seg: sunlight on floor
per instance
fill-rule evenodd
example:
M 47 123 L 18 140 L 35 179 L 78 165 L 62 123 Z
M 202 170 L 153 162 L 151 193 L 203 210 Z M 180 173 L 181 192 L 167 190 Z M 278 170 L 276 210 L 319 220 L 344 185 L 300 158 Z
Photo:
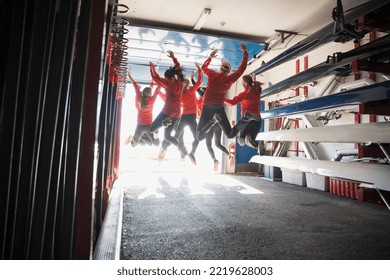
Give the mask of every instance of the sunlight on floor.
M 153 171 L 149 172 L 148 171 L 136 172 L 123 172 L 120 177 L 115 183 L 116 187 L 120 187 L 124 188 L 132 193 L 134 199 L 156 198 L 157 199 L 172 195 L 188 195 L 192 196 L 199 195 L 216 195 L 215 190 L 222 191 L 236 192 L 243 195 L 264 194 L 262 191 L 252 187 L 229 175 L 196 172 L 188 173 L 182 171 L 176 172 Z

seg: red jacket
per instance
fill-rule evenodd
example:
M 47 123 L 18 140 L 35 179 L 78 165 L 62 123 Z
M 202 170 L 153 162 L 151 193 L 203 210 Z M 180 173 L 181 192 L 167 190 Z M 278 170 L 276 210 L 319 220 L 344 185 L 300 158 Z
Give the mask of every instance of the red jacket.
M 248 86 L 244 91 L 240 93 L 232 99 L 224 99 L 225 103 L 229 104 L 230 105 L 236 105 L 240 103 L 241 103 L 241 115 L 244 116 L 246 111 L 248 111 L 255 115 L 260 116 L 260 110 L 259 105 L 261 97 L 261 93 L 256 90 L 253 86 Z
M 135 89 L 136 95 L 135 104 L 138 112 L 137 119 L 137 124 L 140 125 L 151 125 L 153 120 L 153 114 L 152 114 L 155 101 L 156 98 L 158 94 L 159 88 L 157 88 L 155 92 L 152 96 L 148 97 L 146 97 L 146 102 L 148 106 L 148 109 L 142 109 L 140 108 L 140 104 L 142 93 L 140 89 L 140 87 L 136 82 L 132 82 Z
M 198 70 L 198 79 L 194 86 L 188 86 L 187 91 L 183 91 L 181 99 L 182 113 L 183 114 L 196 114 L 197 112 L 197 104 L 196 92 L 200 85 L 201 85 L 203 78 L 201 71 Z
M 210 57 L 203 63 L 202 68 L 203 72 L 208 76 L 208 81 L 204 97 L 203 105 L 216 104 L 223 104 L 224 100 L 224 97 L 226 93 L 230 88 L 233 83 L 241 76 L 247 67 L 248 53 L 244 52 L 242 60 L 240 65 L 238 69 L 232 74 L 228 75 L 224 72 L 217 72 L 207 68 L 211 61 Z
M 166 94 L 165 103 L 161 112 L 173 118 L 181 118 L 181 98 L 183 87 L 183 82 L 174 78 L 167 79 L 159 76 L 153 64 L 151 64 L 150 67 L 151 75 L 153 79 L 158 85 L 166 89 Z
M 203 103 L 203 96 L 199 96 L 199 98 L 196 98 L 196 116 L 199 120 L 202 111 Z

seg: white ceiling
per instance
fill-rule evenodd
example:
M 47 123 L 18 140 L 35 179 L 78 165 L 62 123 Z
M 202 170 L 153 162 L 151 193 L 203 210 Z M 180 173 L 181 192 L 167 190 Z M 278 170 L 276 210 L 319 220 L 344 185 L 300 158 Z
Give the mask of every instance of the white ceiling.
M 153 62 L 157 68 L 161 72 L 172 64 L 166 53 L 167 49 L 173 51 L 184 69 L 185 76 L 195 69 L 194 62 L 202 63 L 207 57 L 212 48 L 218 49 L 220 58 L 228 59 L 234 69 L 239 65 L 242 55 L 238 43 L 246 40 L 251 58 L 264 48 L 264 43 L 276 34 L 275 29 L 289 31 L 307 35 L 311 34 L 332 22 L 332 10 L 337 6 L 337 0 L 185 0 L 119 0 L 119 4 L 125 5 L 129 8 L 127 12 L 118 15 L 129 20 L 128 32 L 125 36 L 128 40 L 128 47 L 126 59 L 128 67 L 132 69 L 133 77 L 140 82 L 148 83 L 150 80 L 149 61 Z M 211 9 L 211 13 L 207 18 L 202 28 L 198 31 L 193 31 L 193 27 L 205 8 Z M 363 3 L 368 0 L 342 0 L 344 12 Z M 218 60 L 213 60 L 211 67 L 218 67 Z
M 310 34 L 331 22 L 332 22 L 331 13 L 336 4 L 336 0 L 271 0 L 267 1 L 261 0 L 119 0 L 119 3 L 129 6 L 129 11 L 122 16 L 130 20 L 130 25 L 165 28 L 189 32 L 205 8 L 210 8 L 211 12 L 200 32 L 207 34 L 243 39 L 247 41 L 264 42 L 274 34 L 276 29 L 290 31 L 305 34 Z M 344 12 L 368 0 L 343 0 Z

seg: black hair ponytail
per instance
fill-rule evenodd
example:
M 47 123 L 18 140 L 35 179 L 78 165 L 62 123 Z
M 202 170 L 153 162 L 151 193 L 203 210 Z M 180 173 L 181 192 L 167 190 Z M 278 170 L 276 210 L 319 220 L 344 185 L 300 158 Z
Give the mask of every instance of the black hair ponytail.
M 176 68 L 178 67 L 175 66 L 171 67 L 167 70 L 166 70 L 164 74 L 165 78 L 171 78 L 175 76 L 177 76 L 178 79 L 183 82 L 185 79 L 184 74 L 183 76 L 182 69 L 180 68 Z

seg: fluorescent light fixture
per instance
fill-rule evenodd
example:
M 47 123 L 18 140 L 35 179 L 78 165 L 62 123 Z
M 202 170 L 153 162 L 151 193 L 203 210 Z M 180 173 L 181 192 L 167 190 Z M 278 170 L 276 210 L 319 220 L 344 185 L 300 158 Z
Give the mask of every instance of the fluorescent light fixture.
M 206 7 L 198 19 L 193 27 L 193 30 L 197 30 L 196 31 L 200 30 L 203 26 L 205 22 L 208 15 L 210 15 L 211 11 L 211 9 L 207 8 Z

